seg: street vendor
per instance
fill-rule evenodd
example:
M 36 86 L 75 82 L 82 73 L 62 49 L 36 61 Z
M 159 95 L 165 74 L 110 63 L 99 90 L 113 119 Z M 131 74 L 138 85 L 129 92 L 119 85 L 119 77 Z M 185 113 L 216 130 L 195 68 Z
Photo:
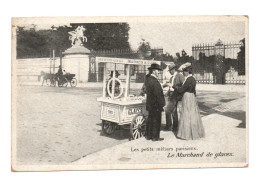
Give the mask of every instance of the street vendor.
M 147 96 L 146 106 L 146 110 L 149 112 L 147 122 L 146 135 L 146 140 L 159 141 L 164 139 L 160 137 L 161 120 L 161 116 L 163 109 L 165 105 L 165 100 L 163 92 L 161 85 L 158 80 L 158 72 L 162 70 L 158 64 L 154 63 L 148 68 L 150 76 L 147 77 L 145 81 L 145 88 Z
M 169 82 L 170 83 L 168 83 L 163 86 L 167 86 L 166 85 L 169 87 L 168 93 L 167 91 L 168 101 L 165 111 L 166 117 L 166 127 L 163 129 L 166 131 L 177 131 L 178 127 L 178 118 L 177 109 L 178 101 L 182 100 L 181 99 L 181 94 L 179 94 L 175 89 L 174 91 L 173 87 L 180 86 L 182 85 L 185 79 L 184 76 L 177 71 L 178 66 L 174 63 L 172 63 L 169 67 L 169 71 L 171 75 Z

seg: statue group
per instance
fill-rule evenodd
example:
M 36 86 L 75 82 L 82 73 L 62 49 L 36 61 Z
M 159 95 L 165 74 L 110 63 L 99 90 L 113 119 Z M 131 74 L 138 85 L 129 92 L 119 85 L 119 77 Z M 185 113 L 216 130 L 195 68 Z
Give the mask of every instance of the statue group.
M 87 42 L 87 38 L 88 37 L 84 36 L 84 32 L 86 29 L 82 26 L 78 26 L 75 31 L 67 32 L 70 34 L 69 39 L 70 41 L 71 39 L 71 45 L 74 46 L 82 46 L 83 42 Z

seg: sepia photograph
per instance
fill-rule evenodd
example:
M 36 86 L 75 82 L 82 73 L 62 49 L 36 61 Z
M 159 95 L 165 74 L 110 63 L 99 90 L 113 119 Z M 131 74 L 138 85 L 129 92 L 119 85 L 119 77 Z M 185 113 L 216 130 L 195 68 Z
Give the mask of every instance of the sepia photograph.
M 141 169 L 187 168 L 238 167 L 248 167 L 248 84 L 249 65 L 248 52 L 248 39 L 249 35 L 248 16 L 190 16 L 82 17 L 42 17 L 12 18 L 12 167 L 12 171 L 39 171 L 84 170 Z

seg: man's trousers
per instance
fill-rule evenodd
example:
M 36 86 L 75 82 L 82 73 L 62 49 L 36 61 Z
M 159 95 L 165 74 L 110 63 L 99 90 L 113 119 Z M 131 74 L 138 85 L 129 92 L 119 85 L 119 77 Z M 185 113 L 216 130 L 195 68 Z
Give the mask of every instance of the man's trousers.
M 148 120 L 147 118 L 146 133 L 146 138 L 155 139 L 159 139 L 160 137 L 161 120 L 161 113 L 163 112 L 159 111 L 149 111 Z
M 171 128 L 172 126 L 172 129 L 176 131 L 178 127 L 178 120 L 177 107 L 178 103 L 177 99 L 169 99 L 165 110 L 166 118 L 166 128 Z

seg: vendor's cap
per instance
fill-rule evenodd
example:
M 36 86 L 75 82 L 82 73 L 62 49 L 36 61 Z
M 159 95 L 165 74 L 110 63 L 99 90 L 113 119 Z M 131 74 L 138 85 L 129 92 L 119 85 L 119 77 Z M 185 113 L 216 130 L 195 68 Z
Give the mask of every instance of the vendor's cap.
M 192 67 L 190 66 L 187 67 L 182 70 L 186 72 L 191 72 L 192 71 Z
M 175 68 L 177 68 L 177 65 L 174 63 L 170 63 L 172 64 L 168 66 L 169 68 L 168 72 L 169 71 L 170 71 Z
M 155 63 L 151 64 L 151 66 L 147 69 L 152 70 L 154 69 L 158 70 L 162 70 L 158 64 Z
M 181 71 L 185 71 L 183 70 L 189 67 L 191 68 L 191 63 L 187 62 L 187 63 L 181 65 L 178 70 Z

